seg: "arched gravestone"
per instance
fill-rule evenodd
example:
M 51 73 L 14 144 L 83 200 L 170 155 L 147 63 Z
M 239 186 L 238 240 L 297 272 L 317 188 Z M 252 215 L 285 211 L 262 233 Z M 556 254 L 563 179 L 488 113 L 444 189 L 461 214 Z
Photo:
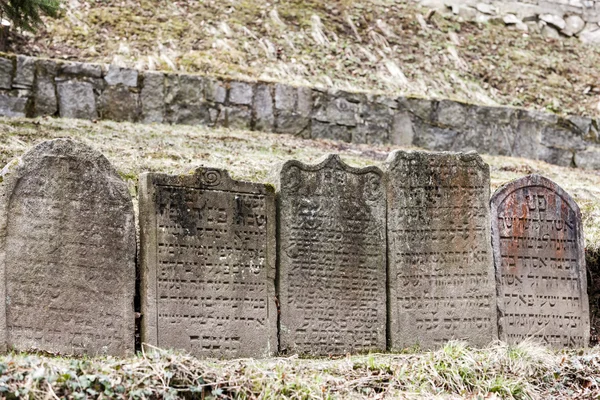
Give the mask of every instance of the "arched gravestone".
M 499 333 L 502 340 L 514 343 L 529 337 L 540 342 L 556 347 L 586 347 L 589 339 L 589 313 L 584 252 L 584 242 L 579 208 L 572 198 L 555 183 L 539 175 L 531 175 L 505 184 L 495 192 L 491 200 L 493 249 L 497 284 L 499 315 Z
M 484 346 L 497 338 L 497 317 L 495 283 L 490 240 L 489 181 L 489 166 L 476 154 L 409 152 L 395 151 L 387 159 L 387 227 L 389 279 L 390 346 L 395 351 L 414 345 L 427 349 L 438 347 L 453 339 L 467 340 L 471 345 Z
M 283 352 L 323 355 L 373 350 L 386 350 L 386 321 L 385 184 L 382 172 L 377 167 L 352 168 L 341 161 L 337 155 L 331 155 L 316 165 L 306 165 L 297 161 L 288 161 L 279 169 L 279 230 L 278 252 L 279 266 L 278 290 L 280 305 L 280 347 Z
M 164 348 L 184 349 L 199 357 L 235 358 L 240 357 L 267 357 L 277 352 L 277 309 L 275 299 L 275 194 L 272 186 L 232 180 L 224 169 L 199 168 L 193 173 L 185 175 L 141 174 L 140 182 L 142 341 Z
M 132 202 L 127 187 L 104 156 L 85 145 L 66 139 L 58 139 L 41 143 L 3 169 L 0 181 L 0 300 L 0 342 L 6 348 L 19 350 L 38 349 L 66 354 L 99 354 L 126 355 L 134 352 L 134 316 L 133 303 L 135 287 L 135 226 Z

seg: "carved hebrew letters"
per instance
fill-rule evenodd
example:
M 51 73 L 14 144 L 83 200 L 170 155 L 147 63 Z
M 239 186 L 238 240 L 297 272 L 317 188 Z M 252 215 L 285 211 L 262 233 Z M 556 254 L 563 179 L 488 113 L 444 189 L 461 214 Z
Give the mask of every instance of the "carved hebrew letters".
M 491 200 L 494 255 L 499 300 L 499 326 L 501 339 L 514 343 L 530 337 L 542 343 L 556 347 L 586 347 L 589 339 L 589 314 L 582 228 L 579 208 L 570 196 L 553 182 L 536 174 L 512 182 L 498 189 Z
M 465 154 L 408 152 L 396 151 L 388 159 L 388 181 L 387 196 L 388 218 L 388 253 L 390 296 L 389 302 L 391 347 L 396 350 L 417 344 L 423 348 L 435 348 L 452 339 L 463 339 L 474 345 L 486 345 L 497 337 L 494 275 L 489 237 L 489 168 L 478 155 Z
M 2 276 L 0 290 L 2 323 L 1 327 L 2 341 L 9 348 L 20 350 L 38 349 L 67 354 L 101 354 L 124 355 L 134 353 L 134 323 L 133 304 L 135 285 L 135 232 L 133 206 L 126 185 L 102 155 L 83 145 L 69 140 L 59 139 L 41 143 L 23 156 L 18 163 L 10 164 L 4 169 L 0 195 L 0 269 Z
M 274 192 L 266 190 L 265 185 L 233 181 L 224 170 L 200 169 L 193 175 L 177 176 L 150 174 L 141 176 L 143 193 L 141 198 L 142 248 L 142 303 L 144 315 L 143 340 L 165 348 L 184 349 L 199 357 L 265 357 L 277 351 L 276 313 L 274 288 L 275 270 L 275 223 Z
M 310 167 L 294 160 L 285 163 L 280 172 L 279 247 L 280 266 L 279 281 L 279 296 L 281 307 L 280 338 L 282 351 L 310 354 L 334 354 L 370 350 L 384 350 L 386 346 L 386 316 L 385 205 L 384 181 L 381 171 L 374 167 L 359 169 L 349 167 L 336 156 L 332 155 L 318 164 Z

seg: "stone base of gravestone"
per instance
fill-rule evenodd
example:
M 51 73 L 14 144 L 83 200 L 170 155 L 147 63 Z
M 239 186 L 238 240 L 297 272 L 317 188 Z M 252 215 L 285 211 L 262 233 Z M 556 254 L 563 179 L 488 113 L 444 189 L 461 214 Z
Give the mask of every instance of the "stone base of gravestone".
M 117 355 L 132 354 L 134 349 L 134 324 L 135 258 L 136 250 L 133 206 L 127 187 L 105 157 L 85 145 L 66 139 L 59 139 L 41 143 L 3 169 L 0 175 L 0 300 L 0 344 L 5 348 L 17 350 L 41 350 L 60 354 Z

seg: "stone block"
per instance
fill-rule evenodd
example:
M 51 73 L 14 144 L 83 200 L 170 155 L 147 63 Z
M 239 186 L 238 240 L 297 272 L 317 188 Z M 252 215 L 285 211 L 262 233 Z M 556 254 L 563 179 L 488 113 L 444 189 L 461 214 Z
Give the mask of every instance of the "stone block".
M 14 61 L 9 58 L 5 58 L 1 57 L 0 60 L 0 89 L 5 89 L 10 90 L 12 87 L 13 78 L 14 70 Z
M 301 116 L 295 113 L 279 112 L 276 117 L 275 122 L 275 132 L 279 133 L 295 135 L 306 138 L 309 138 L 311 133 L 310 128 L 311 122 L 309 118 Z
M 311 133 L 310 137 L 314 139 L 327 139 L 346 142 L 351 142 L 353 135 L 353 128 L 329 123 L 316 120 L 313 120 L 311 124 Z
M 278 249 L 279 267 L 278 281 L 280 310 L 280 348 L 283 353 L 319 355 L 343 355 L 349 353 L 386 350 L 386 232 L 385 179 L 381 170 L 373 166 L 361 169 L 349 167 L 334 154 L 315 165 L 306 165 L 297 161 L 288 161 L 278 169 L 279 209 Z
M 217 103 L 221 104 L 225 103 L 227 95 L 227 88 L 223 81 L 212 78 L 205 78 L 205 96 L 206 100 Z
M 29 97 L 22 97 L 12 96 L 5 94 L 0 94 L 0 115 L 8 117 L 27 117 L 27 110 L 29 101 Z
M 251 105 L 253 97 L 253 84 L 245 82 L 237 81 L 230 82 L 229 99 L 230 104 L 239 105 Z
M 382 144 L 388 144 L 389 140 L 390 126 L 388 122 L 384 120 L 382 121 L 365 121 L 351 131 L 352 136 L 351 141 L 353 143 Z
M 574 163 L 576 167 L 591 170 L 600 170 L 600 148 L 590 146 L 590 147 L 584 150 L 575 152 L 574 157 Z
M 155 72 L 145 72 L 143 80 L 143 85 L 140 96 L 142 111 L 142 121 L 145 123 L 162 123 L 165 115 L 165 78 L 164 74 Z
M 58 73 L 58 66 L 54 61 L 48 60 L 38 60 L 36 64 L 36 77 L 33 90 L 33 116 L 53 115 L 57 114 L 58 110 L 57 90 L 55 81 Z
M 387 159 L 387 218 L 389 295 L 390 335 L 388 339 L 391 349 L 397 351 L 417 345 L 422 349 L 433 349 L 442 346 L 449 340 L 464 340 L 474 346 L 483 347 L 497 339 L 497 320 L 495 279 L 490 242 L 490 213 L 489 206 L 490 184 L 489 166 L 476 154 L 411 152 L 395 151 Z
M 461 130 L 465 128 L 467 110 L 465 105 L 451 100 L 443 100 L 439 102 L 437 109 L 437 122 L 446 128 Z
M 98 118 L 95 95 L 94 91 L 94 87 L 91 83 L 72 80 L 63 81 L 57 82 L 57 87 L 59 111 L 60 117 L 67 118 L 92 119 Z
M 452 150 L 455 142 L 460 133 L 457 130 L 440 128 L 433 126 L 421 121 L 415 120 L 413 123 L 413 127 L 415 134 L 413 141 L 413 145 L 419 147 L 430 150 L 441 151 L 445 151 Z
M 254 120 L 254 129 L 265 132 L 269 132 L 273 131 L 274 123 L 273 97 L 271 93 L 271 86 L 266 84 L 261 84 L 256 87 L 255 97 L 253 106 Z
M 410 113 L 406 112 L 397 112 L 393 118 L 392 126 L 390 136 L 390 143 L 394 145 L 405 146 L 409 146 L 413 145 L 413 141 L 415 134 L 412 122 Z
M 245 106 L 230 106 L 226 108 L 226 113 L 227 127 L 234 129 L 250 130 L 252 126 L 252 111 L 249 107 Z
M 275 85 L 275 109 L 284 111 L 293 112 L 297 109 L 296 108 L 298 97 L 298 89 L 292 86 L 284 84 L 279 83 Z
M 0 271 L 4 283 L 0 287 L 0 297 L 3 303 L 0 315 L 0 341 L 2 347 L 19 351 L 34 350 L 60 354 L 128 356 L 134 353 L 134 309 L 136 244 L 133 204 L 127 187 L 105 157 L 85 145 L 66 139 L 57 139 L 39 144 L 2 171 L 0 190 Z
M 19 55 L 18 54 L 17 59 L 16 73 L 13 82 L 12 81 L 13 88 L 22 89 L 31 89 L 33 85 L 35 76 L 35 64 L 36 58 Z
M 141 111 L 139 97 L 140 97 L 139 93 L 132 91 L 129 87 L 120 85 L 118 86 L 109 86 L 105 89 L 100 97 L 100 118 L 116 121 L 126 121 L 135 122 L 139 120 Z
M 143 320 L 141 341 L 165 348 L 180 349 L 199 357 L 232 358 L 273 356 L 278 350 L 277 327 L 277 307 L 275 303 L 275 231 L 276 225 L 275 196 L 271 186 L 232 180 L 224 169 L 199 168 L 192 174 L 172 176 L 160 174 L 142 174 L 140 182 L 141 293 Z
M 312 116 L 313 100 L 313 90 L 309 87 L 297 87 L 297 105 L 296 110 L 299 115 L 306 118 Z
M 579 348 L 588 346 L 590 331 L 589 308 L 587 292 L 587 283 L 581 213 L 578 206 L 568 193 L 548 179 L 538 175 L 530 175 L 504 185 L 495 192 L 491 199 L 492 239 L 498 298 L 499 336 L 502 341 L 515 344 L 528 338 L 556 348 L 572 347 Z
M 209 123 L 210 119 L 209 106 L 204 99 L 204 81 L 202 77 L 190 75 L 165 75 L 165 121 L 171 123 L 175 123 L 195 125 L 200 124 L 205 125 Z
M 72 62 L 67 64 L 63 64 L 60 69 L 60 74 L 69 75 L 79 77 L 84 77 L 88 78 L 101 79 L 103 74 L 102 66 L 97 64 L 93 64 L 76 62 Z
M 342 97 L 337 97 L 339 98 L 330 99 L 327 105 L 326 112 L 326 119 L 328 122 L 340 125 L 349 126 L 353 127 L 357 125 L 359 106 L 357 103 L 350 102 Z
M 137 87 L 138 79 L 138 70 L 132 69 L 122 68 L 114 65 L 110 65 L 108 72 L 104 79 L 109 86 L 122 85 L 128 87 Z

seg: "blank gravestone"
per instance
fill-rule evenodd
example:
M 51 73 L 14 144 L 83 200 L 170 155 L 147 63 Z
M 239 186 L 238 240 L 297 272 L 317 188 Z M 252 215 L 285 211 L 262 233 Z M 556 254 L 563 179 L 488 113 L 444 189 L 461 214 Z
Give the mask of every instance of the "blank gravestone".
M 510 343 L 515 343 L 530 338 L 554 347 L 586 347 L 589 340 L 589 311 L 581 215 L 579 208 L 572 198 L 555 183 L 539 175 L 531 175 L 505 184 L 495 192 L 491 200 L 493 249 L 498 289 L 499 321 L 500 338 Z
M 142 174 L 140 198 L 142 298 L 142 341 L 164 348 L 184 349 L 199 357 L 233 358 L 238 357 L 265 357 L 277 352 L 277 312 L 275 300 L 275 196 L 273 186 L 232 180 L 226 170 L 199 168 L 193 174 L 175 176 L 156 174 Z
M 133 304 L 135 285 L 135 226 L 132 202 L 127 187 L 105 157 L 85 145 L 66 139 L 57 139 L 39 144 L 19 159 L 7 165 L 1 173 L 0 186 L 0 299 L 6 299 L 0 303 L 0 343 L 9 349 L 24 350 L 35 349 L 66 354 L 96 354 L 126 355 L 134 352 L 134 316 Z
M 372 350 L 386 350 L 386 314 L 385 185 L 382 171 L 375 167 L 352 168 L 341 161 L 337 155 L 331 155 L 316 165 L 306 165 L 297 161 L 287 161 L 279 171 L 279 277 L 278 284 L 281 313 L 280 320 L 280 344 L 283 352 L 323 355 Z
M 387 163 L 387 208 L 389 282 L 390 344 L 393 351 L 416 345 L 426 349 L 436 348 L 453 339 L 467 340 L 471 345 L 484 346 L 497 338 L 497 317 L 494 273 L 490 240 L 489 181 L 489 168 L 477 154 L 407 152 L 397 151 L 390 154 Z

